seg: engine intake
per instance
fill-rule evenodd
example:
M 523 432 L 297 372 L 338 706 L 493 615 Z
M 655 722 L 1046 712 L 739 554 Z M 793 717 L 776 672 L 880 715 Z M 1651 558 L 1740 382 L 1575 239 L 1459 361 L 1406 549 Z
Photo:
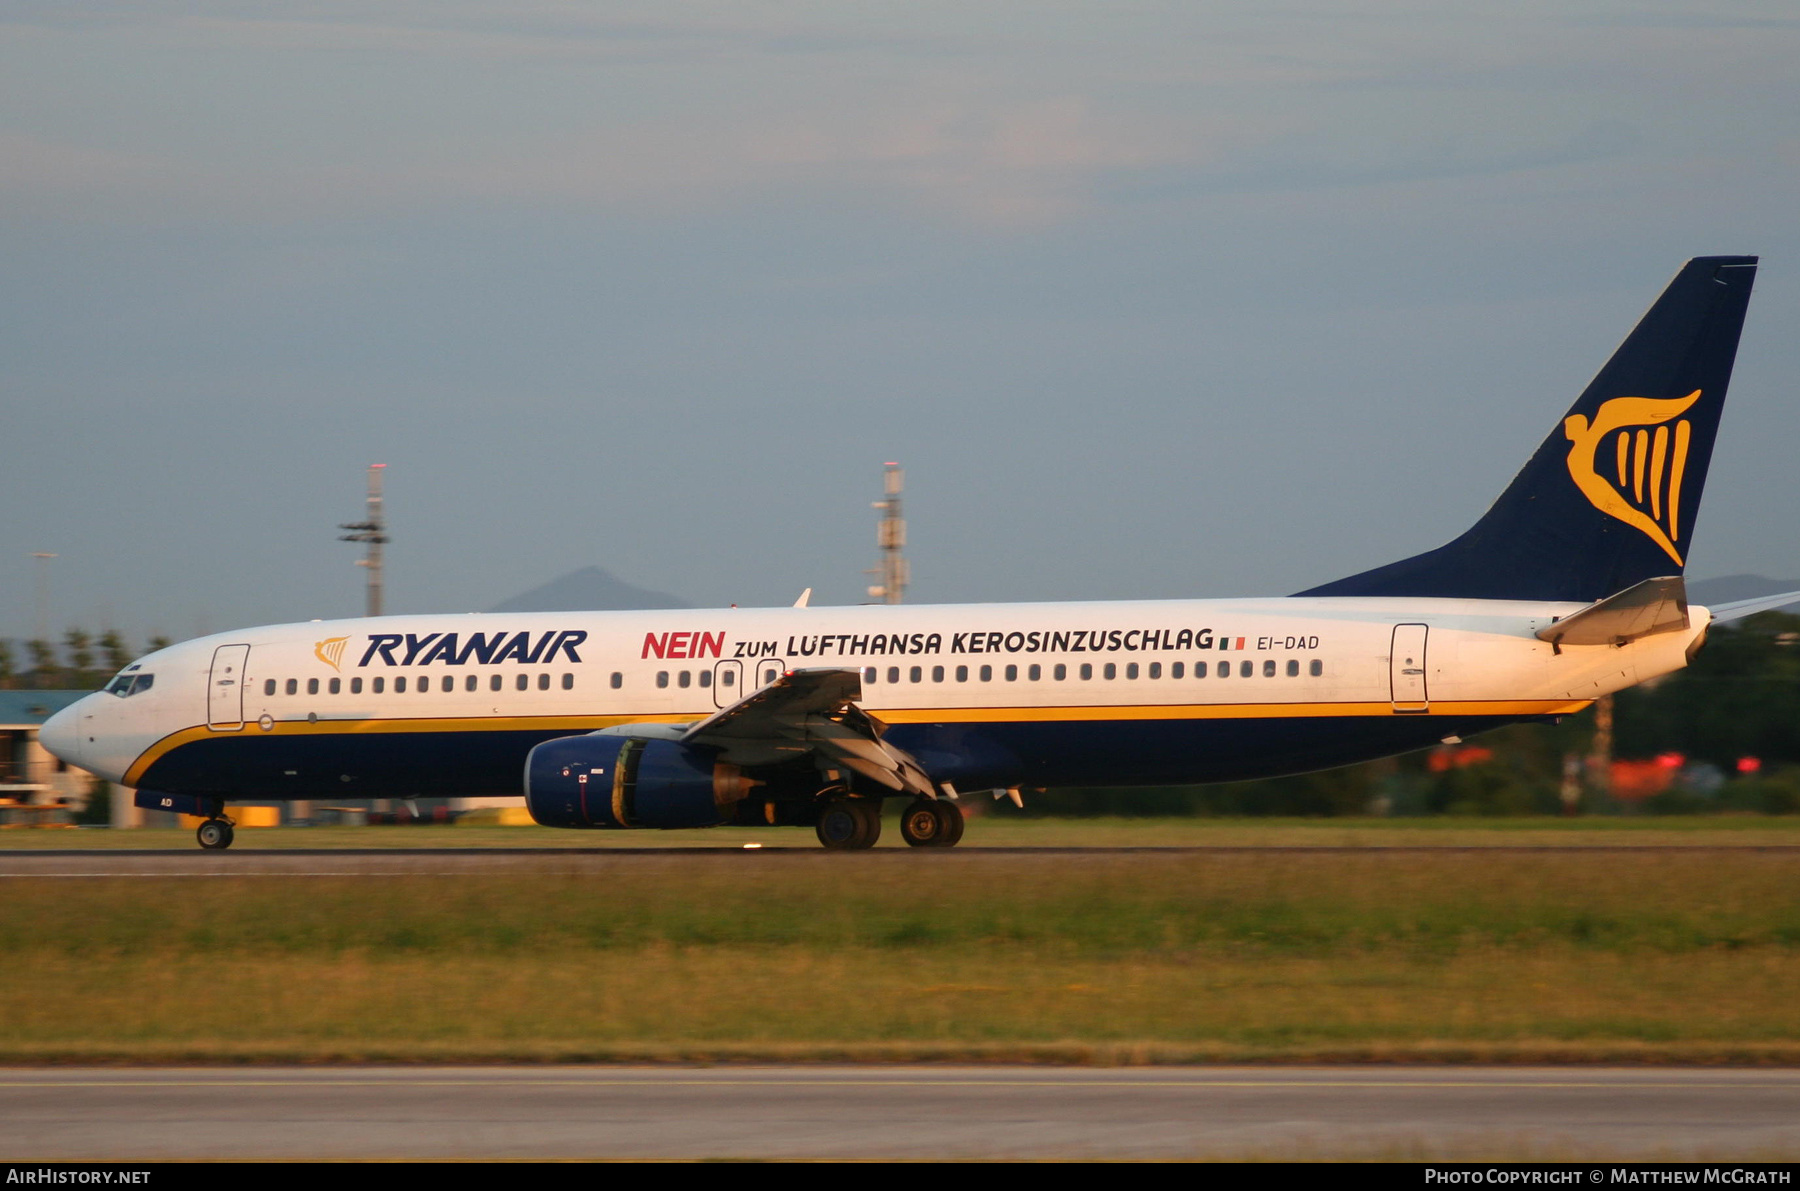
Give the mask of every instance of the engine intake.
M 534 820 L 542 825 L 571 828 L 687 828 L 713 826 L 732 818 L 733 808 L 757 783 L 745 777 L 739 767 L 717 760 L 711 753 L 672 741 L 597 734 L 548 740 L 532 749 L 526 760 L 525 793 L 527 807 Z

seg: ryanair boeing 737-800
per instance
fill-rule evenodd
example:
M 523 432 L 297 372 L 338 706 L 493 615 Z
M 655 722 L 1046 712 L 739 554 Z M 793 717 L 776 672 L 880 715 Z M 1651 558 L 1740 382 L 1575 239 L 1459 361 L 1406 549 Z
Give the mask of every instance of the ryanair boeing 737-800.
M 1439 549 L 1286 597 L 1269 599 L 410 616 L 268 626 L 201 638 L 152 653 L 46 723 L 40 739 L 59 758 L 137 790 L 137 804 L 201 815 L 200 844 L 223 849 L 233 840 L 226 805 L 235 800 L 521 795 L 538 823 L 569 828 L 684 828 L 724 824 L 813 824 L 826 848 L 866 848 L 877 840 L 882 798 L 909 799 L 901 829 L 909 845 L 952 846 L 963 833 L 957 791 L 1086 784 L 1122 786 L 1224 781 L 1313 770 L 1391 755 L 1510 723 L 1567 716 L 1606 694 L 1683 667 L 1712 622 L 1793 601 L 1793 594 L 1708 610 L 1687 605 L 1682 575 L 1757 262 L 1753 256 L 1690 260 L 1490 510 L 1466 533 Z

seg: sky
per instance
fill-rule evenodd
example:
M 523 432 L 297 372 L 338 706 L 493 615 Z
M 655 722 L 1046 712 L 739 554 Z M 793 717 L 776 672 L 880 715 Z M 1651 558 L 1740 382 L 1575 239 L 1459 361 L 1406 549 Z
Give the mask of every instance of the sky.
M 1725 252 L 1763 255 L 1688 573 L 1800 575 L 1800 408 L 1792 394 L 1800 363 L 1800 13 L 1781 2 L 1177 2 L 482 3 L 475 0 L 152 4 L 13 1 L 0 9 L 0 509 L 0 637 L 35 634 L 40 550 L 48 563 L 48 629 L 116 627 L 137 640 L 360 612 L 363 574 L 335 525 L 360 518 L 366 465 L 387 463 L 389 611 L 474 611 L 588 564 L 699 605 L 862 602 L 884 460 L 905 465 L 913 602 L 1279 595 L 1442 544 L 1480 516 L 1686 257 Z

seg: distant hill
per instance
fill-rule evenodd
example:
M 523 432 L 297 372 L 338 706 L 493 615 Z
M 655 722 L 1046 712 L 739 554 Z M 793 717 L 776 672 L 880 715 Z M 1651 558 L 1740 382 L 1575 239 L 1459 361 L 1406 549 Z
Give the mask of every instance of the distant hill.
M 543 612 L 688 608 L 692 605 L 671 595 L 639 588 L 623 581 L 598 566 L 590 566 L 562 576 L 540 586 L 515 596 L 493 607 L 491 612 Z
M 1687 586 L 1688 599 L 1694 603 L 1710 606 L 1800 590 L 1800 579 L 1778 580 L 1751 574 L 1738 574 L 1691 582 Z

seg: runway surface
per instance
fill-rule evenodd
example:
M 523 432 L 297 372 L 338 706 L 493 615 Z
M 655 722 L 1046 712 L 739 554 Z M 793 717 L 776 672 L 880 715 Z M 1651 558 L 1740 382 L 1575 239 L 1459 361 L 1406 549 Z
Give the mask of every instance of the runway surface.
M 809 1067 L 477 1068 L 0 1069 L 0 1159 L 17 1161 L 212 1158 L 746 1157 L 751 1158 L 1272 1158 L 1651 1159 L 1776 1160 L 1800 1156 L 1800 1071 L 1755 1069 L 1281 1068 Z
M 799 859 L 821 863 L 955 865 L 965 863 L 1039 860 L 1054 857 L 1069 861 L 1100 860 L 1129 853 L 1174 856 L 1312 855 L 1409 856 L 1461 853 L 1580 856 L 1736 853 L 1774 853 L 1800 858 L 1800 845 L 1712 846 L 1708 845 L 1428 846 L 1169 847 L 885 849 L 845 853 L 810 847 L 729 848 L 725 847 L 427 848 L 231 850 L 45 849 L 0 850 L 0 877 L 177 877 L 449 875 L 514 870 L 575 871 L 621 864 L 671 862 L 755 863 L 764 858 Z

